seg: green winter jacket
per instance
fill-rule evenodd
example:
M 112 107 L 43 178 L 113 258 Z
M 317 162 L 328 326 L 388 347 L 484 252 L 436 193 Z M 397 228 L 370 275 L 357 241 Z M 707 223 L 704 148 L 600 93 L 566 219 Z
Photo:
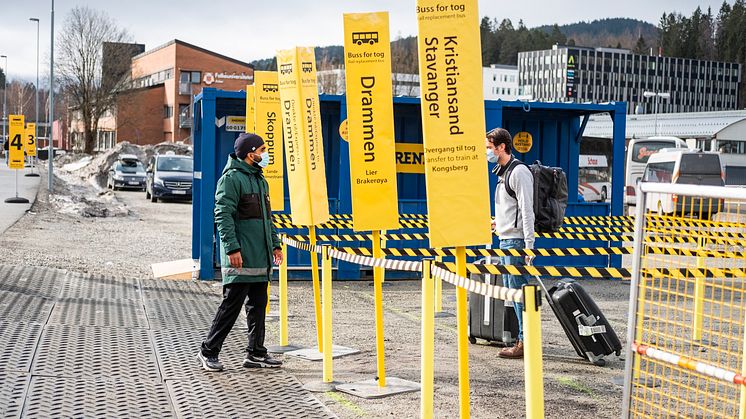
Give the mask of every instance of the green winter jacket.
M 273 250 L 280 248 L 279 238 L 273 225 L 267 183 L 260 168 L 250 165 L 231 154 L 217 185 L 214 214 L 221 245 L 221 265 L 223 277 L 223 284 L 269 281 L 273 263 Z M 228 255 L 240 250 L 243 261 L 242 268 L 231 268 Z

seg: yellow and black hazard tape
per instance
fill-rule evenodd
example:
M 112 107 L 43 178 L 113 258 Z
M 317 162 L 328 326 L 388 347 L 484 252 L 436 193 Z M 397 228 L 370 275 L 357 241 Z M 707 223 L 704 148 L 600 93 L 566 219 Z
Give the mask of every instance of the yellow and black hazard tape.
M 467 272 L 476 274 L 513 275 L 526 275 L 546 277 L 607 278 L 623 279 L 631 277 L 631 272 L 624 268 L 569 267 L 531 266 L 497 265 L 493 264 L 466 264 Z M 725 269 L 713 268 L 691 268 L 683 269 L 653 268 L 649 267 L 643 269 L 644 275 L 655 278 L 665 278 L 670 277 L 683 279 L 699 277 L 706 278 L 746 278 L 746 270 L 739 268 L 729 268 Z M 449 269 L 455 270 L 455 263 L 446 262 L 445 266 Z
M 507 256 L 518 257 L 527 256 L 542 257 L 597 256 L 630 255 L 633 251 L 632 247 L 599 247 L 595 248 L 548 248 L 526 249 L 480 249 L 466 248 L 466 257 L 503 257 Z M 746 252 L 719 251 L 706 249 L 689 249 L 674 247 L 646 246 L 646 254 L 670 255 L 675 256 L 730 258 L 746 258 Z M 382 253 L 387 256 L 394 257 L 444 257 L 455 256 L 455 249 L 398 248 L 383 248 Z M 338 247 L 340 251 L 352 254 L 366 256 L 372 256 L 372 249 L 363 247 Z
M 570 267 L 532 266 L 499 265 L 493 264 L 466 264 L 467 272 L 472 274 L 515 275 L 525 275 L 547 277 L 614 278 L 618 279 L 629 278 L 630 274 L 629 270 L 621 268 Z M 444 265 L 447 269 L 456 270 L 456 264 L 452 262 L 445 262 Z
M 331 221 L 314 226 L 317 229 L 352 229 L 354 225 L 350 222 L 342 221 L 343 222 L 335 221 Z M 298 226 L 289 221 L 281 220 L 274 220 L 273 223 L 276 228 L 290 229 L 303 228 L 307 228 L 307 226 Z M 399 220 L 399 228 L 418 229 L 427 228 L 426 224 L 415 223 L 405 220 Z
M 458 287 L 463 288 L 472 293 L 478 294 L 495 299 L 506 301 L 512 301 L 516 303 L 523 303 L 523 291 L 519 289 L 513 289 L 501 286 L 491 285 L 485 282 L 477 281 L 457 275 L 452 271 L 445 268 L 444 264 L 435 262 L 430 272 L 433 276 Z

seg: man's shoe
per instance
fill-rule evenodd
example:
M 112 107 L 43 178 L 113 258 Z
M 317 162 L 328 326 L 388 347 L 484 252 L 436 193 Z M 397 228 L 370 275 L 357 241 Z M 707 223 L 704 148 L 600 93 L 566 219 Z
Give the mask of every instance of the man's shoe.
M 248 354 L 243 362 L 243 366 L 247 368 L 278 368 L 282 365 L 282 361 L 272 358 L 268 354 L 260 357 Z
M 504 348 L 498 353 L 499 357 L 503 358 L 516 359 L 523 358 L 524 351 L 523 346 L 523 341 L 517 341 L 514 347 Z
M 223 365 L 219 361 L 218 357 L 208 357 L 204 356 L 200 349 L 198 353 L 197 358 L 204 370 L 212 372 L 219 372 L 223 370 Z

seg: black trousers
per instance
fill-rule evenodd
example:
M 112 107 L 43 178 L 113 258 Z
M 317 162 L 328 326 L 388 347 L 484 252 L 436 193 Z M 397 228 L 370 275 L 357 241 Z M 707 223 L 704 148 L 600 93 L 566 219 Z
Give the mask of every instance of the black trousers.
M 201 349 L 204 356 L 218 356 L 225 340 L 235 323 L 240 313 L 242 306 L 245 306 L 248 330 L 248 344 L 246 348 L 247 354 L 262 357 L 267 354 L 267 350 L 264 346 L 265 334 L 265 314 L 268 301 L 267 292 L 268 282 L 259 282 L 255 283 L 236 283 L 223 286 L 223 298 L 214 319 L 207 338 L 202 342 Z

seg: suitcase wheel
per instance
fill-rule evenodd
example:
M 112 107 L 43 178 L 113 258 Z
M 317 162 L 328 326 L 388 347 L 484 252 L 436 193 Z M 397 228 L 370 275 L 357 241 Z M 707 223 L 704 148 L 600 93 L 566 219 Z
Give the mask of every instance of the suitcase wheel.
M 472 336 L 469 336 L 468 339 L 471 344 L 476 344 L 476 338 Z
M 600 358 L 593 362 L 594 365 L 602 367 L 606 365 L 606 361 L 604 358 Z

